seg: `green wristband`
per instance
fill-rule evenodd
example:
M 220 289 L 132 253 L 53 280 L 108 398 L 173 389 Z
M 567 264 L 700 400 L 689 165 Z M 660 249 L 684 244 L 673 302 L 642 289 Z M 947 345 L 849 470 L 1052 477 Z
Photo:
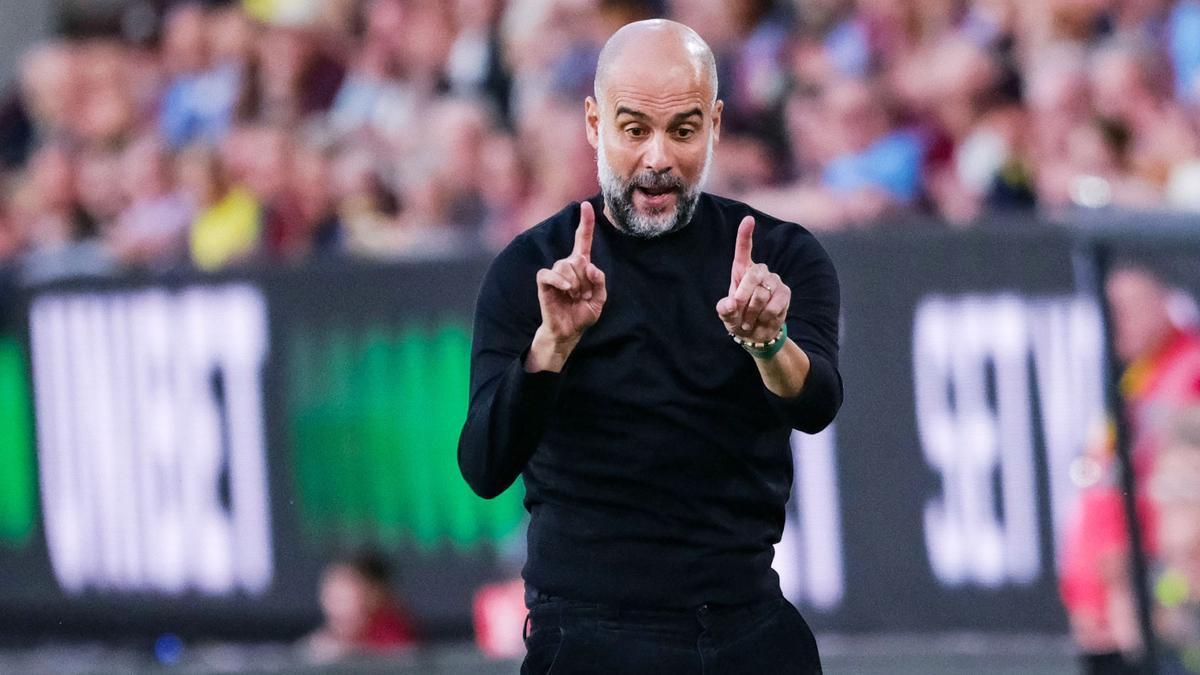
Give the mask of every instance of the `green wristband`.
M 755 358 L 765 360 L 771 358 L 782 349 L 787 340 L 787 327 L 785 321 L 776 337 L 769 341 L 764 343 L 751 342 L 731 333 L 730 334 L 734 341 Z

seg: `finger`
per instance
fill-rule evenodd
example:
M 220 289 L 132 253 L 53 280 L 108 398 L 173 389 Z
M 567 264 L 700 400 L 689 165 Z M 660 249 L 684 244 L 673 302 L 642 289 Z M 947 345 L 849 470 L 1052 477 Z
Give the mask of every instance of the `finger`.
M 716 309 L 718 316 L 728 325 L 726 326 L 732 328 L 737 317 L 736 312 L 736 305 L 731 297 L 726 296 L 717 302 Z
M 576 231 L 574 248 L 571 254 L 582 256 L 585 260 L 590 262 L 590 257 L 594 231 L 595 216 L 593 207 L 589 202 L 583 201 L 580 208 L 580 221 Z
M 790 302 L 790 291 L 786 286 L 775 290 L 767 304 L 759 315 L 758 323 L 767 328 L 771 334 L 767 339 L 774 336 L 785 321 Z
M 773 294 L 761 285 L 755 288 L 752 292 L 751 298 L 742 314 L 742 322 L 741 326 L 743 331 L 751 331 L 755 329 L 760 322 L 760 316 L 763 310 L 767 305 Z
M 760 264 L 749 267 L 734 292 L 731 296 L 736 304 L 739 315 L 743 313 L 756 287 L 760 286 L 769 273 L 765 265 Z
M 741 280 L 741 276 L 752 263 L 752 239 L 755 222 L 753 216 L 746 216 L 740 223 L 737 234 L 731 278 L 732 284 L 737 285 Z
M 582 255 L 573 255 L 564 261 L 571 267 L 579 281 L 579 289 L 581 297 L 585 299 L 590 299 L 592 290 L 592 284 L 588 276 L 587 269 L 590 264 Z
M 583 269 L 583 279 L 587 280 L 587 290 L 583 295 L 583 300 L 589 300 L 595 297 L 602 304 L 608 297 L 608 290 L 605 285 L 605 278 L 604 271 L 602 271 L 592 263 L 588 263 L 586 268 Z
M 603 306 L 607 299 L 606 278 L 604 273 L 598 268 L 593 265 L 589 265 L 587 272 L 588 277 L 592 284 L 592 302 Z
M 577 299 L 580 293 L 580 282 L 577 274 L 573 266 L 572 266 L 564 259 L 556 262 L 551 269 L 564 278 L 571 284 L 570 292 L 572 299 Z
M 550 288 L 569 294 L 572 288 L 570 281 L 565 278 L 560 274 L 551 269 L 542 268 L 538 271 L 536 278 L 538 286 Z
M 604 271 L 602 271 L 592 263 L 588 263 L 587 273 L 588 281 L 592 282 L 592 286 L 603 286 L 605 281 Z
M 756 321 L 749 331 L 751 339 L 757 342 L 766 342 L 776 337 L 785 322 L 790 304 L 791 291 L 787 286 L 780 283 L 770 295 L 768 302 L 759 314 Z

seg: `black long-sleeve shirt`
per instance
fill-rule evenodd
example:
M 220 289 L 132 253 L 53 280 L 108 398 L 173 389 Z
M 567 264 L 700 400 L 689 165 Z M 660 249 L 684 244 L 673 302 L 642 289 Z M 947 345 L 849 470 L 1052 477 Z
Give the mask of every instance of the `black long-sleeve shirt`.
M 457 450 L 460 468 L 469 485 L 484 498 L 497 496 L 523 474 L 530 520 L 525 581 L 539 591 L 572 599 L 635 606 L 692 607 L 704 603 L 741 603 L 779 594 L 778 577 L 771 568 L 773 546 L 781 536 L 794 471 L 788 441 L 791 427 L 813 434 L 831 423 L 843 397 L 837 365 L 838 280 L 831 261 L 810 232 L 723 198 L 703 193 L 689 225 L 651 240 L 628 236 L 606 220 L 600 196 L 591 198 L 597 216 L 591 261 L 606 274 L 608 298 L 597 323 L 585 331 L 561 373 L 525 373 L 524 360 L 541 320 L 535 280 L 537 271 L 571 254 L 581 208 L 575 203 L 516 238 L 494 261 L 484 280 L 476 309 L 469 410 Z M 753 261 L 766 263 L 793 291 L 787 319 L 788 334 L 808 355 L 812 366 L 800 396 L 782 399 L 766 389 L 751 356 L 729 338 L 715 306 L 727 293 L 738 225 L 746 214 L 754 215 Z

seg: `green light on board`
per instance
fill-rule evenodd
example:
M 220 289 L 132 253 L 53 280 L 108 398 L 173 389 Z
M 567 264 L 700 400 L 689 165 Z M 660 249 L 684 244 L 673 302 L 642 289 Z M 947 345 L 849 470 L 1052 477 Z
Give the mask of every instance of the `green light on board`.
M 24 356 L 19 344 L 11 338 L 0 338 L 0 544 L 18 545 L 26 543 L 32 533 L 35 519 L 35 479 L 30 424 L 30 409 Z
M 457 439 L 467 411 L 470 341 L 466 327 L 448 322 L 435 328 L 375 326 L 365 329 L 333 328 L 324 332 L 302 327 L 293 334 L 287 354 L 288 415 L 300 512 L 306 536 L 361 545 L 368 542 L 390 548 L 411 542 L 426 550 L 448 543 L 459 550 L 470 550 L 482 543 L 495 543 L 512 533 L 524 518 L 523 491 L 512 489 L 492 501 L 481 500 L 466 486 L 457 466 Z

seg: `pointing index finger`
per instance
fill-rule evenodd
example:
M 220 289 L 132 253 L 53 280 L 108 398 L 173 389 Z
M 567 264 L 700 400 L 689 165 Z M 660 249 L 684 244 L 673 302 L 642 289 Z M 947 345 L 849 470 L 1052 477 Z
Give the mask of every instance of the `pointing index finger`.
M 582 201 L 580 209 L 580 221 L 576 231 L 574 248 L 573 253 L 581 256 L 586 260 L 590 261 L 590 254 L 593 240 L 595 219 L 594 210 L 590 202 Z
M 753 216 L 746 216 L 741 222 L 738 229 L 734 255 L 734 266 L 744 269 L 752 264 L 751 252 L 752 250 L 752 239 L 755 223 Z

